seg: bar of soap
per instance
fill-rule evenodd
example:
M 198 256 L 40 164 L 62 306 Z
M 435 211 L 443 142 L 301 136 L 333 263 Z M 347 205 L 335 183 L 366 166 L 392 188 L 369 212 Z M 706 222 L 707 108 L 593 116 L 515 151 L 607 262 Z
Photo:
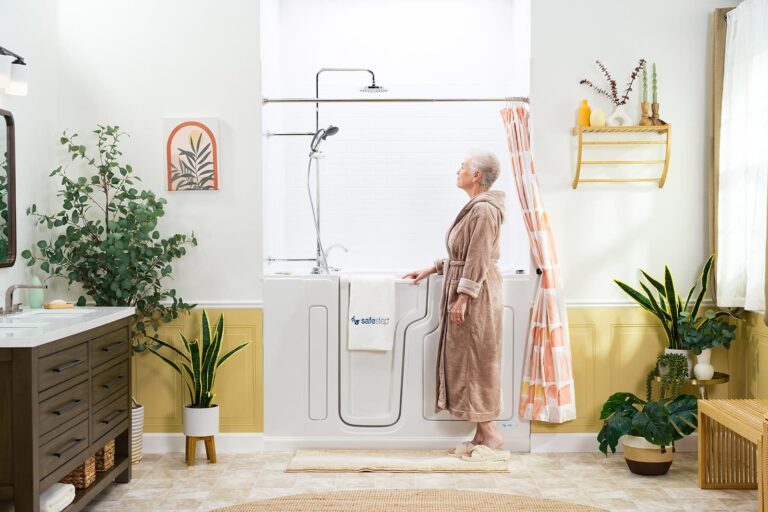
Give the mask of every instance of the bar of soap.
M 43 305 L 45 309 L 64 309 L 73 308 L 75 304 L 64 301 L 60 299 L 55 299 L 48 303 Z

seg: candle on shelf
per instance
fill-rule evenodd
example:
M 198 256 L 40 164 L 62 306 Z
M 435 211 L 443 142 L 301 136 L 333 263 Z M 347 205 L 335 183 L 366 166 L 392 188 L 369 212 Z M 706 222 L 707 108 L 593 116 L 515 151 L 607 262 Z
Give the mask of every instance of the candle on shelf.
M 658 103 L 657 100 L 657 78 L 656 65 L 654 62 L 652 70 L 652 97 L 653 103 Z
M 643 103 L 647 103 L 647 69 L 645 63 L 643 64 L 642 75 L 642 101 Z

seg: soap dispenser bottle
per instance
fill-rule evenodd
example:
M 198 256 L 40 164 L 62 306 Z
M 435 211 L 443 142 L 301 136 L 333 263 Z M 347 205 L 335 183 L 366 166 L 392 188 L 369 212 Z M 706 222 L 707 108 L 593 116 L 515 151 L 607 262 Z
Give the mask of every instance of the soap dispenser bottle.
M 27 292 L 27 302 L 29 307 L 33 309 L 37 309 L 42 308 L 44 300 L 44 289 L 29 289 Z M 32 284 L 38 286 L 42 284 L 40 279 L 35 275 L 32 279 Z
M 583 99 L 580 106 L 578 110 L 577 121 L 578 126 L 586 127 L 590 127 L 590 119 L 591 109 L 588 104 L 586 99 Z

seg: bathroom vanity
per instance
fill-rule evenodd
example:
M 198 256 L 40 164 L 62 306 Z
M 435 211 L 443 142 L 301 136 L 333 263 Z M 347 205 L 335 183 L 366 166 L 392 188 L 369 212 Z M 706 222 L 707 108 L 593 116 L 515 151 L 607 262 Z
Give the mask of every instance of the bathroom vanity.
M 94 307 L 56 310 L 36 310 L 0 317 L 0 502 L 14 502 L 16 512 L 39 512 L 39 494 L 58 481 L 113 439 L 117 442 L 114 466 L 106 472 L 97 474 L 96 482 L 84 490 L 78 490 L 75 501 L 65 511 L 79 511 L 111 482 L 127 482 L 131 480 L 130 405 L 131 368 L 129 323 L 135 309 L 120 307 Z

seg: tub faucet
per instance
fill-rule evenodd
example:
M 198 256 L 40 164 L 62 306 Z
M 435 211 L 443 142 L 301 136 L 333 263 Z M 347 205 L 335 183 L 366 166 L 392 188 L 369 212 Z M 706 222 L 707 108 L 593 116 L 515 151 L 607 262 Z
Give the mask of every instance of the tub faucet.
M 48 285 L 35 285 L 15 284 L 8 287 L 5 296 L 5 307 L 0 311 L 0 315 L 7 315 L 21 311 L 21 303 L 16 304 L 14 308 L 13 299 L 13 292 L 17 289 L 46 289 Z

